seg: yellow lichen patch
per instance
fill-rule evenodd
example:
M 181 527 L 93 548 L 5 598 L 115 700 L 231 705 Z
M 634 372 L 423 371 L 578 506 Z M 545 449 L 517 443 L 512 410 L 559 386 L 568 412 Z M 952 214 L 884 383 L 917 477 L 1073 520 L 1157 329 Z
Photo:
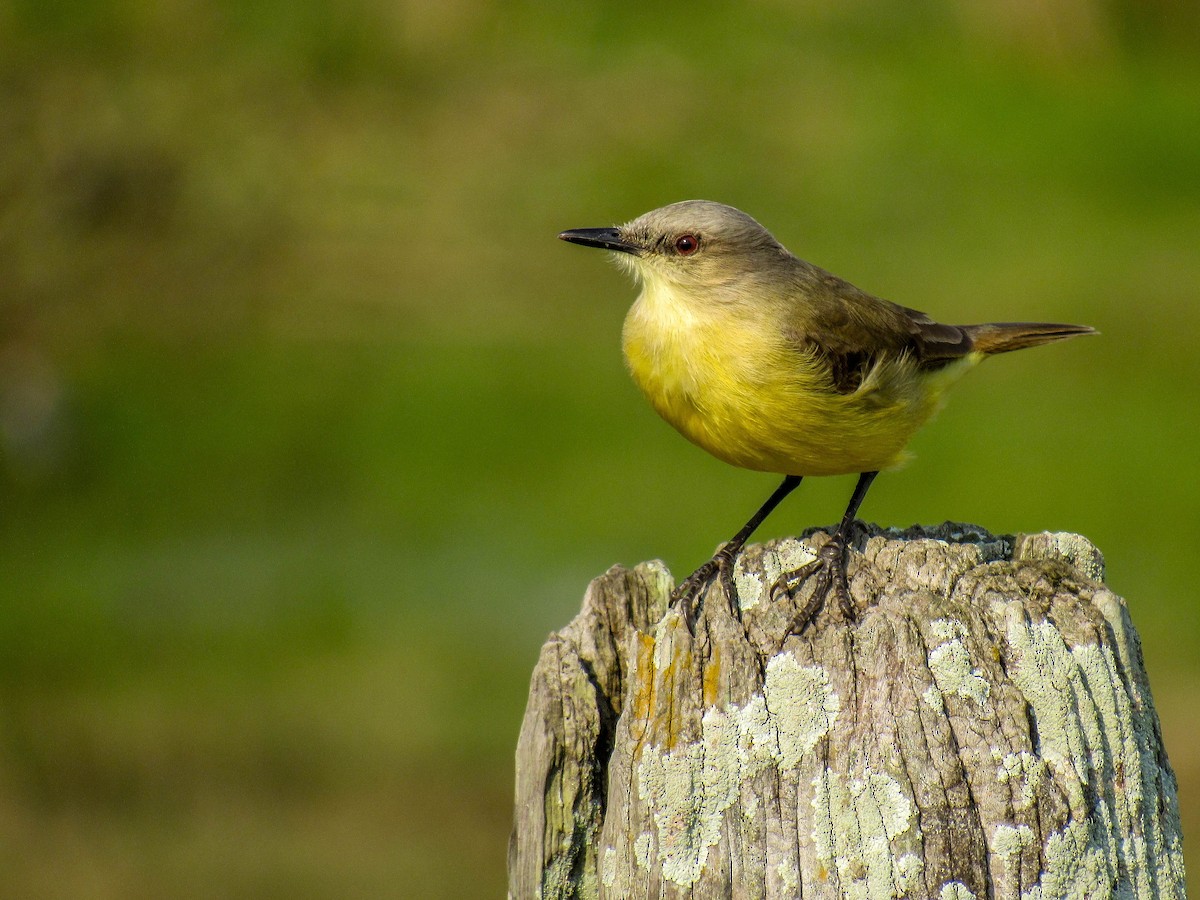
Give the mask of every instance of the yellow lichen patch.
M 635 693 L 633 709 L 638 721 L 644 725 L 638 741 L 648 740 L 663 749 L 670 749 L 678 743 L 681 724 L 672 703 L 662 699 L 674 697 L 680 687 L 676 683 L 681 673 L 689 671 L 690 652 L 676 636 L 675 629 L 683 627 L 679 613 L 669 613 L 658 625 L 653 636 L 639 635 Z
M 643 741 L 653 702 L 656 684 L 655 677 L 655 660 L 656 642 L 654 636 L 638 632 L 636 636 L 637 646 L 637 654 L 634 677 L 634 693 L 632 698 L 631 721 L 641 726 L 638 741 L 639 745 Z
M 675 642 L 670 642 L 670 659 L 662 666 L 663 660 L 656 660 L 662 668 L 656 668 L 652 712 L 653 719 L 652 724 L 654 734 L 658 737 L 660 746 L 667 750 L 673 749 L 679 742 L 681 721 L 673 704 L 669 702 L 660 706 L 656 699 L 660 696 L 672 697 L 676 692 L 676 681 L 679 673 L 683 671 L 690 655 Z
M 720 645 L 713 645 L 711 661 L 704 666 L 703 683 L 703 702 L 705 708 L 718 705 L 718 692 L 720 684 L 721 664 Z

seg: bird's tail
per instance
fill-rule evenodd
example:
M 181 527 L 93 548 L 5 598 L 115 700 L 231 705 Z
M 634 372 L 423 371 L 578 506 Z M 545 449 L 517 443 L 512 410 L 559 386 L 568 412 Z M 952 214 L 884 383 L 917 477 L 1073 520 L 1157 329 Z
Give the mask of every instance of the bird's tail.
M 1080 335 L 1097 334 L 1096 330 L 1088 326 L 1044 323 L 990 323 L 974 325 L 961 326 L 970 338 L 973 350 L 988 355 L 1012 351 L 1068 339 Z

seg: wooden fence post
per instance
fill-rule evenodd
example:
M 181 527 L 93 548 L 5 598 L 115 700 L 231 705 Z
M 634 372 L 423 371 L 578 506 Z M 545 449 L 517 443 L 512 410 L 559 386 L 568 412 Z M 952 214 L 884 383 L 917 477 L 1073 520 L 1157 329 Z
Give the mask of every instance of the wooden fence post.
M 1183 898 L 1185 889 L 1176 783 L 1164 751 L 1137 637 L 1124 602 L 1103 585 L 1103 557 L 1085 538 L 1067 534 L 993 536 L 975 527 L 950 524 L 901 532 L 859 526 L 850 565 L 851 590 L 860 614 L 852 626 L 838 620 L 833 602 L 801 636 L 781 636 L 812 580 L 792 598 L 771 602 L 766 588 L 780 572 L 807 561 L 825 533 L 752 547 L 741 557 L 735 576 L 742 607 L 741 620 L 732 614 L 719 587 L 711 588 L 693 636 L 666 602 L 673 581 L 660 562 L 613 569 L 591 582 L 580 615 L 546 642 L 536 667 L 518 748 L 515 823 L 509 854 L 509 898 L 898 898 L 1050 900 L 1061 898 Z

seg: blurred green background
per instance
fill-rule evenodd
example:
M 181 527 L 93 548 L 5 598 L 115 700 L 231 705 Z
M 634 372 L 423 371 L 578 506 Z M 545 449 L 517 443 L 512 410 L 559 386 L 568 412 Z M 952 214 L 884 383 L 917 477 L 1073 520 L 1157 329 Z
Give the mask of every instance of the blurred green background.
M 610 565 L 663 557 L 677 574 L 690 571 L 758 505 L 777 480 L 712 461 L 656 419 L 622 370 L 618 334 L 633 288 L 599 256 L 555 241 L 559 229 L 610 224 L 679 198 L 719 199 L 750 211 L 796 252 L 874 292 L 947 321 L 1064 320 L 1096 325 L 1103 337 L 994 360 L 959 386 L 947 410 L 915 440 L 916 462 L 878 482 L 862 514 L 885 525 L 960 519 L 1000 531 L 1077 530 L 1098 543 L 1139 627 L 1190 836 L 1200 830 L 1200 621 L 1195 600 L 1200 284 L 1200 12 L 1190 0 L 899 0 L 779 3 L 303 2 L 14 0 L 0 7 L 0 864 L 7 897 L 495 897 L 503 892 L 514 748 L 530 672 L 544 634 L 571 619 L 589 579 Z M 837 520 L 854 479 L 810 481 L 761 531 L 766 538 Z

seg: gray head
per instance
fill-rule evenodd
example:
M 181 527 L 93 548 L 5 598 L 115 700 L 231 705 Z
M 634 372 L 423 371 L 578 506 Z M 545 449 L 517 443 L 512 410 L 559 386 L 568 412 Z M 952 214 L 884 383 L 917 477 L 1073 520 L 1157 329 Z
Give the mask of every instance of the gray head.
M 676 203 L 650 211 L 624 225 L 608 228 L 574 229 L 559 234 L 560 239 L 583 245 L 598 247 L 615 252 L 619 261 L 645 281 L 662 279 L 679 284 L 712 285 L 725 284 L 772 269 L 792 257 L 766 229 L 748 215 L 730 206 L 706 200 L 690 200 Z

